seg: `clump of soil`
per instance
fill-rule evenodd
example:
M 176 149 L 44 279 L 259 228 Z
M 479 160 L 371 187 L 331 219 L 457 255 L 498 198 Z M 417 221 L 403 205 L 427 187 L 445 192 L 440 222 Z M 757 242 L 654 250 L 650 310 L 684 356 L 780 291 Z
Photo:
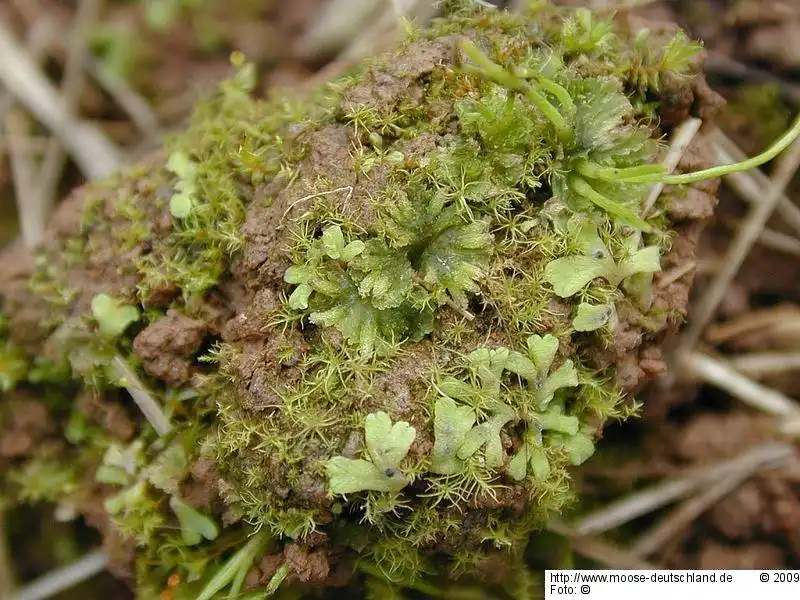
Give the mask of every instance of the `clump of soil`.
M 189 318 L 173 310 L 168 310 L 165 316 L 159 318 L 137 335 L 133 342 L 133 351 L 140 361 L 145 371 L 152 376 L 162 380 L 171 387 L 178 387 L 188 382 L 194 357 L 200 349 L 207 332 L 207 325 L 203 321 Z
M 31 455 L 40 441 L 44 439 L 53 427 L 46 405 L 40 401 L 24 393 L 4 398 L 3 409 L 4 414 L 0 420 L 3 425 L 3 433 L 0 439 L 0 457 L 7 458 L 17 458 Z
M 20 388 L 75 386 L 103 392 L 102 402 L 83 399 L 75 408 L 101 427 L 71 430 L 73 445 L 62 456 L 34 457 L 40 470 L 70 465 L 70 474 L 42 492 L 62 501 L 75 492 L 106 536 L 124 536 L 137 551 L 138 594 L 191 598 L 212 581 L 228 549 L 254 550 L 240 577 L 255 585 L 284 576 L 288 585 L 341 585 L 356 556 L 369 585 L 414 585 L 425 572 L 469 577 L 497 558 L 497 548 L 511 548 L 507 558 L 527 574 L 520 553 L 530 534 L 570 500 L 570 467 L 589 459 L 606 421 L 626 415 L 626 396 L 663 370 L 659 349 L 684 317 L 692 275 L 670 276 L 693 259 L 702 223 L 712 214 L 714 183 L 665 190 L 646 221 L 637 215 L 649 188 L 618 178 L 659 158 L 656 139 L 691 115 L 713 116 L 719 100 L 695 74 L 694 49 L 671 28 L 658 28 L 644 46 L 630 45 L 632 22 L 615 34 L 587 14 L 550 9 L 519 15 L 455 6 L 449 16 L 309 97 L 252 100 L 256 79 L 252 64 L 238 63 L 235 76 L 197 108 L 192 126 L 146 163 L 101 184 L 84 188 L 62 207 L 32 273 L 0 278 L 0 306 L 8 321 L 7 346 L 48 358 L 48 378 L 20 381 Z M 172 429 L 164 440 L 139 416 L 133 441 L 119 411 L 112 416 L 105 402 L 128 402 L 123 386 L 141 406 L 144 394 L 170 417 Z M 709 167 L 707 140 L 701 135 L 683 159 L 682 169 Z M 60 426 L 74 417 L 67 401 L 50 411 Z M 685 59 L 671 61 L 664 53 L 669 44 L 687 44 Z M 113 297 L 109 311 L 97 311 L 97 294 Z M 21 498 L 31 478 L 16 477 Z M 499 586 L 526 586 L 523 576 Z

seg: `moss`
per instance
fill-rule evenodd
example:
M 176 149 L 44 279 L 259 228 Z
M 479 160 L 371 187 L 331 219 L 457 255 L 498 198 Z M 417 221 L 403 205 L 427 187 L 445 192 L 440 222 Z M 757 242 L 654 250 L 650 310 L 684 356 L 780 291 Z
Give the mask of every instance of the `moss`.
M 304 357 L 290 368 L 278 367 L 265 379 L 292 383 L 270 385 L 271 402 L 250 427 L 232 398 L 223 399 L 222 471 L 248 495 L 265 475 L 272 489 L 260 488 L 258 508 L 243 498 L 244 510 L 272 525 L 271 511 L 313 506 L 324 516 L 338 492 L 346 495 L 346 515 L 371 525 L 370 556 L 386 576 L 412 580 L 426 569 L 420 550 L 492 543 L 497 547 L 514 546 L 523 526 L 511 537 L 500 514 L 526 504 L 524 523 L 533 528 L 569 500 L 567 466 L 580 463 L 592 453 L 593 417 L 620 416 L 622 395 L 609 373 L 590 368 L 592 348 L 614 329 L 578 336 L 571 322 L 578 306 L 612 306 L 626 297 L 617 285 L 637 273 L 657 271 L 662 234 L 647 235 L 654 245 L 642 247 L 642 235 L 630 231 L 641 219 L 629 217 L 645 191 L 643 186 L 616 184 L 603 171 L 638 169 L 652 159 L 652 131 L 623 93 L 626 81 L 643 94 L 658 89 L 660 70 L 683 70 L 676 43 L 648 63 L 654 72 L 619 80 L 618 42 L 605 24 L 602 36 L 588 30 L 602 26 L 579 13 L 574 24 L 548 30 L 537 49 L 522 44 L 525 16 L 457 13 L 426 33 L 432 47 L 406 46 L 399 54 L 374 60 L 364 79 L 346 84 L 339 119 L 348 127 L 353 145 L 349 165 L 367 181 L 348 185 L 329 177 L 322 190 L 318 178 L 287 193 L 302 203 L 291 226 L 285 314 L 292 327 L 308 327 Z M 404 463 L 376 463 L 377 447 L 369 446 L 369 421 L 386 410 L 414 433 Z M 441 36 L 467 33 L 478 25 L 484 51 L 471 51 L 454 63 L 436 51 Z M 552 340 L 560 365 L 581 371 L 548 376 L 549 361 L 537 372 L 537 340 Z M 424 74 L 424 96 L 415 98 L 413 56 L 427 52 L 435 57 Z M 448 527 L 446 515 L 454 508 L 491 521 L 491 526 Z M 354 378 L 355 359 L 379 361 L 378 375 Z M 380 71 L 389 73 L 384 90 L 364 90 Z M 582 267 L 586 277 L 562 286 L 554 275 L 573 276 Z M 517 80 L 511 73 L 546 73 L 549 79 Z M 531 99 L 535 84 L 553 116 Z M 420 153 L 413 142 L 432 136 L 435 143 Z M 323 463 L 334 467 L 326 496 Z M 453 456 L 436 456 L 439 443 L 452 447 Z M 396 378 L 390 394 L 382 394 L 382 381 Z M 416 358 L 412 368 L 401 367 L 408 352 Z M 608 264 L 606 283 L 593 283 L 603 269 Z M 538 199 L 554 194 L 558 199 L 543 206 Z M 462 432 L 445 443 L 442 431 Z M 433 334 L 438 342 L 432 347 L 422 340 Z M 316 522 L 326 532 L 329 515 Z M 655 232 L 658 221 L 640 228 Z M 342 349 L 331 352 L 331 339 Z M 435 526 L 431 515 L 444 516 Z
M 253 99 L 254 68 L 235 55 L 236 75 L 197 108 L 189 130 L 168 140 L 166 151 L 89 195 L 78 233 L 53 240 L 48 257 L 71 248 L 66 258 L 43 264 L 34 289 L 48 301 L 72 378 L 106 391 L 123 384 L 103 366 L 122 356 L 172 418 L 171 434 L 159 441 L 142 422 L 133 468 L 119 472 L 130 446 L 76 469 L 91 479 L 103 472 L 107 511 L 117 529 L 138 542 L 140 596 L 163 590 L 173 575 L 172 597 L 197 597 L 218 585 L 235 587 L 258 557 L 242 545 L 254 530 L 273 540 L 273 555 L 291 542 L 339 569 L 353 561 L 377 588 L 409 587 L 424 593 L 453 573 L 471 577 L 500 552 L 518 561 L 528 536 L 572 500 L 569 468 L 588 459 L 605 420 L 626 417 L 631 405 L 616 378 L 615 336 L 623 325 L 636 335 L 628 354 L 648 336 L 655 344 L 662 332 L 647 325 L 664 309 L 643 302 L 668 244 L 670 223 L 662 206 L 646 216 L 639 215 L 647 187 L 637 178 L 659 174 L 652 163 L 661 133 L 642 107 L 670 82 L 687 87 L 695 48 L 681 37 L 665 44 L 641 36 L 632 42 L 608 20 L 538 4 L 519 16 L 451 2 L 450 14 L 423 31 L 413 30 L 399 47 L 305 97 Z M 140 371 L 132 339 L 172 308 L 201 318 L 208 333 L 187 386 L 173 389 Z M 114 336 L 101 336 L 90 308 L 97 297 L 107 298 L 117 311 L 138 304 L 144 309 L 115 319 Z M 521 574 L 505 593 L 525 598 L 531 580 Z M 292 566 L 286 584 L 311 581 L 313 571 Z
M 181 290 L 185 297 L 202 294 L 219 283 L 221 276 L 244 245 L 241 230 L 245 215 L 245 204 L 258 194 L 258 201 L 266 201 L 265 186 L 276 178 L 291 180 L 294 166 L 303 158 L 304 146 L 293 139 L 328 102 L 327 98 L 319 99 L 320 109 L 312 102 L 299 102 L 284 98 L 254 102 L 250 96 L 256 81 L 253 66 L 236 59 L 239 69 L 237 77 L 222 85 L 216 96 L 204 102 L 196 109 L 192 124 L 186 132 L 169 140 L 166 145 L 170 156 L 163 173 L 164 191 L 174 199 L 179 194 L 188 196 L 185 214 L 172 211 L 173 231 L 169 236 L 159 239 L 138 263 L 140 297 L 144 302 L 154 290 L 174 286 Z M 185 163 L 180 175 L 174 171 L 177 157 Z M 133 219 L 132 227 L 144 227 L 141 219 Z

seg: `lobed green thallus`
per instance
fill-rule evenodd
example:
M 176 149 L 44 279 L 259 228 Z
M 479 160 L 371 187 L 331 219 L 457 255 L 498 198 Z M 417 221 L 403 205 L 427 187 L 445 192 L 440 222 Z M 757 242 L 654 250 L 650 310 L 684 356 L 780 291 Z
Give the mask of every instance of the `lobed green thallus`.
M 612 183 L 664 184 L 688 184 L 757 168 L 776 157 L 800 136 L 800 116 L 798 116 L 791 127 L 770 147 L 755 157 L 730 165 L 724 165 L 692 173 L 668 174 L 662 164 L 646 164 L 622 168 L 593 162 L 591 157 L 574 157 L 567 180 L 569 188 L 576 194 L 590 201 L 613 217 L 644 232 L 652 232 L 652 227 L 643 219 L 624 206 L 600 194 L 586 179 Z M 470 41 L 463 41 L 460 47 L 476 66 L 467 67 L 469 71 L 483 76 L 510 90 L 518 92 L 539 109 L 552 125 L 559 141 L 568 146 L 574 143 L 576 134 L 574 121 L 576 108 L 569 91 L 554 81 L 534 74 L 530 75 L 531 81 L 510 72 L 491 60 Z M 554 105 L 546 98 L 545 93 L 550 93 L 560 106 Z
M 652 303 L 652 282 L 673 234 L 663 197 L 647 215 L 639 212 L 652 184 L 686 184 L 755 167 L 774 158 L 800 135 L 800 118 L 769 150 L 738 164 L 674 175 L 655 163 L 659 95 L 667 85 L 690 86 L 698 47 L 681 33 L 662 41 L 641 32 L 632 38 L 586 10 L 565 10 L 538 1 L 518 15 L 461 2 L 446 2 L 446 14 L 425 31 L 409 26 L 400 48 L 370 61 L 299 102 L 280 97 L 254 101 L 254 67 L 236 57 L 237 75 L 197 111 L 189 131 L 169 141 L 169 156 L 156 180 L 170 191 L 161 201 L 173 229 L 159 239 L 143 208 L 120 192 L 114 217 L 128 224 L 117 234 L 125 250 L 149 241 L 133 269 L 137 302 L 98 293 L 78 321 L 69 317 L 75 294 L 45 268 L 30 285 L 62 316 L 54 339 L 65 360 L 33 361 L 10 339 L 0 315 L 0 389 L 81 383 L 108 395 L 127 384 L 108 367 L 120 355 L 170 417 L 171 431 L 162 440 L 146 427 L 127 444 L 113 439 L 70 407 L 66 437 L 76 450 L 68 469 L 53 456 L 36 456 L 8 476 L 20 499 L 62 501 L 92 480 L 112 490 L 104 505 L 115 528 L 138 545 L 138 596 L 156 598 L 175 573 L 182 583 L 167 590 L 174 600 L 290 596 L 328 577 L 303 569 L 298 557 L 334 568 L 355 560 L 353 585 L 375 598 L 400 598 L 404 589 L 432 597 L 487 597 L 475 574 L 499 551 L 515 571 L 493 591 L 494 597 L 529 598 L 536 590 L 522 552 L 534 532 L 572 501 L 568 469 L 589 459 L 604 422 L 633 415 L 637 409 L 617 380 L 614 363 L 602 365 L 594 358 L 613 345 L 621 320 L 641 337 L 653 339 L 675 315 Z M 140 370 L 132 338 L 166 313 L 149 302 L 159 291 L 177 289 L 168 309 L 197 316 L 206 295 L 242 278 L 265 313 L 246 313 L 243 322 L 263 320 L 256 336 L 221 340 L 202 357 L 203 375 L 172 387 Z M 199 459 L 214 464 L 216 500 L 198 508 L 185 493 Z M 103 206 L 87 206 L 85 230 L 105 232 Z M 246 253 L 265 239 L 271 241 L 257 261 Z M 253 584 L 253 564 L 265 571 Z

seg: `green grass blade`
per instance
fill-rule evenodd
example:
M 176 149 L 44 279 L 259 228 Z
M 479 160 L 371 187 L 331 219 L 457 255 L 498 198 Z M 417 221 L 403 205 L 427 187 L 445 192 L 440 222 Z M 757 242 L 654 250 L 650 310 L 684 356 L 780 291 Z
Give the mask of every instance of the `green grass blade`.
M 252 563 L 256 556 L 265 546 L 269 538 L 266 532 L 260 532 L 251 537 L 246 544 L 229 559 L 203 589 L 196 600 L 212 600 L 218 592 L 222 590 L 236 578 L 238 572 L 242 569 L 246 571 Z
M 575 193 L 585 198 L 609 214 L 614 216 L 629 225 L 645 232 L 651 232 L 652 228 L 645 220 L 635 214 L 628 208 L 607 198 L 598 192 L 589 184 L 583 179 L 576 177 L 570 177 L 570 186 Z

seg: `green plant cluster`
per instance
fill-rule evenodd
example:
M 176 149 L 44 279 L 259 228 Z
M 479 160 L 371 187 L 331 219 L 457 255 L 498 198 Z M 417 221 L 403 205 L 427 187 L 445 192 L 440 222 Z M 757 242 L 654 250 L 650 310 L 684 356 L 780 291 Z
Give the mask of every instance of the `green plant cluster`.
M 535 1 L 517 15 L 466 2 L 446 2 L 446 14 L 425 31 L 410 26 L 399 48 L 369 61 L 302 100 L 278 96 L 254 101 L 254 68 L 235 55 L 237 75 L 198 108 L 188 132 L 172 138 L 144 183 L 112 182 L 114 202 L 88 201 L 81 236 L 66 243 L 63 261 L 80 270 L 81 257 L 110 236 L 133 256 L 133 266 L 118 267 L 125 284 L 88 296 L 43 267 L 33 284 L 64 317 L 80 299 L 86 314 L 61 321 L 52 337 L 64 350 L 71 378 L 106 394 L 121 394 L 133 375 L 170 418 L 172 429 L 161 440 L 142 422 L 134 439 L 122 443 L 90 430 L 69 406 L 71 445 L 92 448 L 58 488 L 68 496 L 82 479 L 104 486 L 106 510 L 116 528 L 137 543 L 138 594 L 156 598 L 168 585 L 171 598 L 261 597 L 299 592 L 309 577 L 286 558 L 295 545 L 309 552 L 321 547 L 332 570 L 353 558 L 369 597 L 403 597 L 403 589 L 435 597 L 486 597 L 473 579 L 490 557 L 503 551 L 516 574 L 495 588 L 496 597 L 531 598 L 535 586 L 521 554 L 532 532 L 571 500 L 568 469 L 590 458 L 602 424 L 636 410 L 616 383 L 614 366 L 599 369 L 595 358 L 612 344 L 622 313 L 647 335 L 667 318 L 645 300 L 671 234 L 662 205 L 642 215 L 649 184 L 666 178 L 656 159 L 658 94 L 667 85 L 688 85 L 698 47 L 680 34 L 667 41 L 617 31 L 613 21 Z M 191 383 L 174 390 L 140 370 L 131 339 L 170 308 L 202 319 L 209 296 L 230 292 L 229 303 L 244 306 L 236 324 L 258 322 L 258 330 L 240 338 L 227 332 L 203 358 Z M 32 378 L 29 361 L 0 336 L 0 385 L 9 389 Z M 212 501 L 192 504 L 185 492 L 199 458 L 214 465 Z M 56 462 L 34 459 L 17 483 L 39 498 L 57 499 L 58 491 L 37 488 Z M 281 565 L 253 595 L 242 595 L 248 570 L 267 553 Z M 268 300 L 256 315 L 248 311 L 255 298 Z
M 649 187 L 638 178 L 663 176 L 662 166 L 651 164 L 658 146 L 653 122 L 642 107 L 647 94 L 657 92 L 664 72 L 687 78 L 697 46 L 655 57 L 638 57 L 603 23 L 579 10 L 565 22 L 538 13 L 545 37 L 532 43 L 525 32 L 529 17 L 460 9 L 428 31 L 413 31 L 398 56 L 378 59 L 369 69 L 380 70 L 447 34 L 473 38 L 449 38 L 458 58 L 427 73 L 420 102 L 403 95 L 389 106 L 375 99 L 354 104 L 348 93 L 364 83 L 361 74 L 344 81 L 333 123 L 349 127 L 353 167 L 363 185 L 341 185 L 319 176 L 299 188 L 288 236 L 291 264 L 283 272 L 284 305 L 273 321 L 276 369 L 268 370 L 269 402 L 264 412 L 250 413 L 235 401 L 220 400 L 221 431 L 214 441 L 234 500 L 252 524 L 300 541 L 321 530 L 349 548 L 358 543 L 364 568 L 374 568 L 390 581 L 414 581 L 433 568 L 433 557 L 444 552 L 455 572 L 468 571 L 494 549 L 514 547 L 569 499 L 568 466 L 580 464 L 593 454 L 598 422 L 627 414 L 612 373 L 593 370 L 590 356 L 613 336 L 619 302 L 646 314 L 648 307 L 640 303 L 670 236 L 660 208 L 648 218 L 639 214 Z M 646 62 L 658 73 L 646 83 L 632 72 Z M 412 143 L 426 136 L 436 140 L 434 148 L 419 154 Z M 238 350 L 231 346 L 225 364 L 236 365 Z M 464 513 L 470 514 L 470 527 L 459 526 Z M 298 332 L 308 347 L 298 352 Z
M 383 235 L 373 235 L 363 241 L 358 238 L 346 243 L 340 226 L 334 225 L 325 229 L 319 239 L 302 238 L 301 244 L 306 245 L 305 263 L 288 268 L 284 278 L 289 283 L 297 285 L 288 300 L 288 308 L 305 311 L 312 302 L 311 322 L 325 326 L 334 326 L 365 355 L 386 351 L 391 344 L 407 337 L 418 340 L 433 330 L 433 309 L 448 302 L 466 310 L 468 292 L 478 292 L 477 282 L 488 262 L 492 241 L 486 221 L 464 222 L 455 206 L 444 207 L 444 198 L 408 199 L 418 191 L 398 192 L 399 199 L 384 206 L 385 230 Z

